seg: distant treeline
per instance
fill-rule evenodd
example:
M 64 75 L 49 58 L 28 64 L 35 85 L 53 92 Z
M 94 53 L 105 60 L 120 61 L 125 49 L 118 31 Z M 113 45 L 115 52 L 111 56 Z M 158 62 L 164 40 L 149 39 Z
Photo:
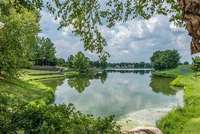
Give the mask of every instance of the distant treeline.
M 117 69 L 122 68 L 126 69 L 135 68 L 151 68 L 152 67 L 150 63 L 143 62 L 135 63 L 122 62 L 118 63 L 107 63 L 102 65 L 102 64 L 97 61 L 93 61 L 95 62 L 91 62 L 92 65 L 96 67 L 111 68 L 116 68 Z

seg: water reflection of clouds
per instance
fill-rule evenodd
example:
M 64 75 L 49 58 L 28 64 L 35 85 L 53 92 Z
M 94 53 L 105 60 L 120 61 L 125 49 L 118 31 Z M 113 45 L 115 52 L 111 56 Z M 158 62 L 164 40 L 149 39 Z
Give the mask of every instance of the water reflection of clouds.
M 151 78 L 150 80 L 149 74 L 139 75 L 141 74 L 126 73 L 122 74 L 118 73 L 109 73 L 107 79 L 104 84 L 99 80 L 91 80 L 90 86 L 85 89 L 82 93 L 79 93 L 68 85 L 66 80 L 63 85 L 58 87 L 56 92 L 55 103 L 59 104 L 66 103 L 64 104 L 73 103 L 77 109 L 86 113 L 97 115 L 106 115 L 114 114 L 118 117 L 125 115 L 129 113 L 143 109 L 152 108 L 171 105 L 173 103 L 177 103 L 177 98 L 174 96 L 167 96 L 161 93 L 157 93 L 152 91 L 149 85 Z

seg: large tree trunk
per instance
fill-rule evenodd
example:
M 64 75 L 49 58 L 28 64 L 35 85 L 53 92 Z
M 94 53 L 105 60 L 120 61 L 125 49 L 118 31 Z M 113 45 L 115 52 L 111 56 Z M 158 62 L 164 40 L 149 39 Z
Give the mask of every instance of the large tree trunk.
M 180 5 L 182 10 L 183 10 L 183 16 L 184 14 L 183 18 L 186 23 L 186 27 L 189 33 L 192 37 L 191 48 L 191 52 L 192 54 L 199 53 L 200 51 L 200 0 L 178 0 L 179 4 Z

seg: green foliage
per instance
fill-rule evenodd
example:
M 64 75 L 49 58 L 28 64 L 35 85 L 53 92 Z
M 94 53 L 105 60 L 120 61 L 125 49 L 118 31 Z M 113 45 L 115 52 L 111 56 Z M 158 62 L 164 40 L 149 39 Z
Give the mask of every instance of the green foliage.
M 24 133 L 28 134 L 35 133 L 39 134 L 50 133 L 54 133 L 77 134 L 119 134 L 119 128 L 113 120 L 113 117 L 101 118 L 95 118 L 89 115 L 84 115 L 75 109 L 71 104 L 67 106 L 63 105 L 47 105 L 41 101 L 32 102 L 28 104 L 26 103 L 16 104 L 12 104 L 12 98 L 1 93 L 0 98 L 1 103 L 0 104 L 0 129 L 2 133 Z
M 7 94 L 13 97 L 14 97 L 16 102 L 20 100 L 21 101 L 27 101 L 42 100 L 48 103 L 52 102 L 52 101 L 54 97 L 54 90 L 50 88 L 39 82 L 32 82 L 34 81 L 29 82 L 25 82 L 20 80 L 12 79 L 12 81 L 2 80 L 0 82 L 0 92 L 3 93 Z
M 59 29 L 64 27 L 71 26 L 73 27 L 73 33 L 75 33 L 75 35 L 79 36 L 84 43 L 84 46 L 85 50 L 90 50 L 91 52 L 102 53 L 99 55 L 101 58 L 105 58 L 109 55 L 103 50 L 104 46 L 106 46 L 106 41 L 103 36 L 99 30 L 99 25 L 102 24 L 101 16 L 100 11 L 101 11 L 99 1 L 97 0 L 83 0 L 85 1 L 79 0 L 68 0 L 64 1 L 56 0 L 51 0 L 53 1 L 48 3 L 48 7 L 51 12 L 51 13 L 55 15 L 55 18 L 60 18 L 60 22 Z
M 196 56 L 198 57 L 193 58 L 192 61 L 193 59 L 192 70 L 195 72 L 199 72 L 200 70 L 200 57 Z
M 55 55 L 56 53 L 56 51 L 54 45 L 49 38 L 38 38 L 37 43 L 37 45 L 36 43 L 32 50 L 32 51 L 33 54 L 32 59 L 32 61 L 36 62 L 33 64 L 38 65 L 56 65 L 56 60 L 57 60 Z
M 89 71 L 90 63 L 89 58 L 85 57 L 85 56 L 82 52 L 78 52 L 76 55 L 72 56 L 71 55 L 68 59 L 68 67 L 72 69 L 81 73 L 84 73 Z
M 61 58 L 58 58 L 57 61 L 57 65 L 62 67 L 66 65 L 65 63 L 65 59 Z
M 4 23 L 4 27 L 1 29 L 0 34 L 0 75 L 2 75 L 8 77 L 13 77 L 17 75 L 17 72 L 19 68 L 25 66 L 30 65 L 29 61 L 28 61 L 31 55 L 30 56 L 30 51 L 36 42 L 36 36 L 39 31 L 39 26 L 38 22 L 39 18 L 38 16 L 38 12 L 34 10 L 29 10 L 25 8 L 21 7 L 20 9 L 16 9 L 16 7 L 8 2 L 4 0 L 0 2 L 1 7 L 0 14 L 0 20 Z
M 151 61 L 152 65 L 155 70 L 159 70 L 170 69 L 175 68 L 177 67 L 179 63 L 180 57 L 179 53 L 175 50 L 167 50 L 163 51 L 158 51 L 154 52 L 152 58 L 151 56 Z

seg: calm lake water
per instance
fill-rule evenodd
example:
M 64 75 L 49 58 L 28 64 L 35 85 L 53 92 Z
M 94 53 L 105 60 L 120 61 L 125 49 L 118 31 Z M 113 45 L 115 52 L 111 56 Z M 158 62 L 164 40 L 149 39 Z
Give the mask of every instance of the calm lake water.
M 124 73 L 120 72 L 106 72 L 95 78 L 84 77 L 82 78 L 76 78 L 61 80 L 52 80 L 44 81 L 42 82 L 52 87 L 57 89 L 55 93 L 55 104 L 66 104 L 73 103 L 77 109 L 84 113 L 88 114 L 92 114 L 96 116 L 104 116 L 115 115 L 117 120 L 125 129 L 130 127 L 139 126 L 154 126 L 156 121 L 158 120 L 168 112 L 175 106 L 179 106 L 183 105 L 183 92 L 181 91 L 176 92 L 175 90 L 171 90 L 169 83 L 173 80 L 166 78 L 152 78 L 150 71 L 144 72 L 137 71 L 135 72 L 128 72 Z

